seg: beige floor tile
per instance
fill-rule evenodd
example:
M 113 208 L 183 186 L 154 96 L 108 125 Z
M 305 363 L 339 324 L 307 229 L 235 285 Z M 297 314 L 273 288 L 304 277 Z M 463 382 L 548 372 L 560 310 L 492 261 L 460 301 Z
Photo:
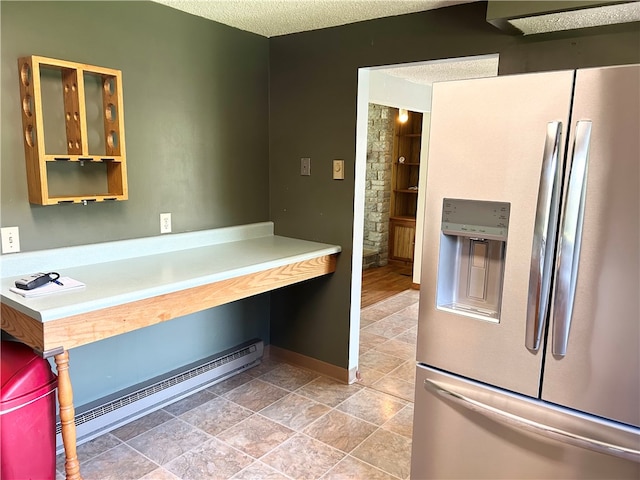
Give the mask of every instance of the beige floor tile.
M 419 315 L 419 304 L 417 300 L 416 302 L 412 304 L 402 311 L 403 314 L 412 316 L 416 321 L 416 325 Z
M 377 468 L 351 456 L 347 456 L 322 477 L 322 480 L 397 480 L 395 477 Z
M 412 437 L 414 406 L 412 402 L 406 406 L 390 419 L 382 425 L 382 428 L 404 436 L 411 439 Z
M 123 441 L 127 441 L 173 418 L 173 416 L 164 410 L 158 410 L 120 427 L 112 431 L 111 434 Z
M 415 390 L 413 382 L 407 382 L 398 378 L 396 378 L 389 374 L 384 376 L 383 378 L 373 384 L 372 387 L 377 390 L 394 396 L 410 402 L 414 401 Z
M 371 369 L 376 370 L 384 374 L 390 373 L 393 370 L 401 365 L 405 360 L 379 351 L 375 349 L 369 351 L 360 357 L 359 362 L 359 367 L 363 370 Z
M 161 425 L 138 436 L 128 442 L 129 445 L 146 456 L 159 465 L 163 465 L 195 447 L 203 443 L 209 438 L 207 434 L 197 429 L 191 425 L 179 419 L 173 419 Z
M 415 347 L 417 344 L 417 326 L 409 329 L 394 338 L 412 345 Z
M 237 449 L 257 459 L 276 447 L 289 438 L 294 435 L 294 431 L 257 414 L 255 414 L 218 435 L 217 438 Z
M 395 337 L 403 333 L 407 330 L 413 327 L 412 323 L 408 322 L 406 318 L 394 314 L 368 326 L 360 331 L 370 333 L 390 339 Z
M 297 480 L 311 480 L 320 478 L 323 475 L 343 458 L 344 454 L 339 451 L 328 446 L 323 443 L 308 437 L 301 434 L 296 435 L 263 457 L 261 461 L 290 477 Z
M 111 449 L 121 444 L 122 442 L 114 436 L 109 433 L 107 433 L 77 447 L 77 456 L 81 464 L 97 456 L 102 454 Z M 64 472 L 65 466 L 65 457 L 64 452 L 56 456 L 56 469 L 59 471 Z
M 181 480 L 177 476 L 165 469 L 161 467 L 152 471 L 139 480 Z
M 408 328 L 415 328 L 418 324 L 418 314 L 413 312 L 417 309 L 417 303 L 415 307 L 411 306 L 404 309 L 398 311 L 388 317 L 388 318 L 400 321 Z
M 256 368 L 244 372 L 229 378 L 212 386 L 206 389 L 218 395 L 222 395 L 250 381 L 258 375 L 249 374 Z
M 416 305 L 419 300 L 419 292 L 416 290 L 407 290 L 382 301 L 377 304 L 376 305 L 380 308 L 386 309 L 392 312 L 397 312 L 411 306 Z
M 225 393 L 223 397 L 255 412 L 260 410 L 280 399 L 287 395 L 290 392 L 259 379 L 255 379 L 229 392 Z
M 125 444 L 120 445 L 100 455 L 85 463 L 81 464 L 81 474 L 85 480 L 132 480 L 141 478 L 157 468 L 157 465 Z
M 297 394 L 302 395 L 321 403 L 334 407 L 359 391 L 363 388 L 357 384 L 347 384 L 325 377 L 319 377 L 296 391 Z
M 231 427 L 251 416 L 253 412 L 235 403 L 220 397 L 210 401 L 183 414 L 180 418 L 186 422 L 214 436 Z
M 195 393 L 183 399 L 165 407 L 164 410 L 175 416 L 178 416 L 186 412 L 215 398 L 217 395 L 208 389 L 206 389 Z
M 360 327 L 361 329 L 374 323 L 388 316 L 393 312 L 387 309 L 381 308 L 375 305 L 362 309 L 360 319 Z
M 396 339 L 390 339 L 376 346 L 374 350 L 394 356 L 406 361 L 416 360 L 416 346 Z
M 368 350 L 372 349 L 385 342 L 389 340 L 388 338 L 383 336 L 377 335 L 366 330 L 360 330 L 360 348 Z
M 356 447 L 376 430 L 377 426 L 336 410 L 335 410 L 328 413 L 306 428 L 303 432 L 308 435 L 346 453 L 348 453 Z
M 376 382 L 386 375 L 382 372 L 380 372 L 371 368 L 363 368 L 361 364 L 359 372 L 360 378 L 358 384 L 366 387 L 370 387 Z
M 410 383 L 415 383 L 416 371 L 416 361 L 412 360 L 405 362 L 395 369 L 389 373 L 389 375 L 400 379 Z
M 288 477 L 265 464 L 256 460 L 255 462 L 233 476 L 233 480 L 290 480 Z
M 268 356 L 264 356 L 262 359 L 260 364 L 246 371 L 246 373 L 254 377 L 258 377 L 266 373 L 276 367 L 285 363 L 285 362 L 273 357 Z
M 291 393 L 285 397 L 260 411 L 260 414 L 287 427 L 296 431 L 299 431 L 329 411 L 330 407 L 295 393 Z
M 409 475 L 410 471 L 411 440 L 401 435 L 380 428 L 351 453 L 353 456 L 379 468 L 396 476 L 403 479 Z
M 234 449 L 220 440 L 214 438 L 191 450 L 167 464 L 165 468 L 178 477 L 183 480 L 207 480 L 211 479 L 220 480 L 224 480 L 228 479 L 252 463 L 253 459 L 247 455 Z
M 374 308 L 385 311 L 389 313 L 394 313 L 403 309 L 417 302 L 418 302 L 418 295 L 417 291 L 404 291 L 368 307 L 369 308 Z
M 376 425 L 381 425 L 391 418 L 407 404 L 407 402 L 387 394 L 369 389 L 364 389 L 354 395 L 338 406 L 337 409 L 344 412 L 362 419 Z
M 293 391 L 305 385 L 320 376 L 318 374 L 286 364 L 283 364 L 276 367 L 258 378 L 261 380 L 270 383 L 278 387 L 292 391 Z

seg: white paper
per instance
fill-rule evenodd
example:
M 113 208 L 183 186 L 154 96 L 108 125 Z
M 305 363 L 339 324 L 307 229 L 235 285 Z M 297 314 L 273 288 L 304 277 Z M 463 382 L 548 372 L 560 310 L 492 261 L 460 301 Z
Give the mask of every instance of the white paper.
M 56 293 L 84 288 L 86 285 L 81 282 L 68 277 L 61 277 L 56 280 L 61 284 L 51 282 L 31 290 L 25 290 L 14 287 L 9 288 L 11 291 L 27 298 L 37 297 Z

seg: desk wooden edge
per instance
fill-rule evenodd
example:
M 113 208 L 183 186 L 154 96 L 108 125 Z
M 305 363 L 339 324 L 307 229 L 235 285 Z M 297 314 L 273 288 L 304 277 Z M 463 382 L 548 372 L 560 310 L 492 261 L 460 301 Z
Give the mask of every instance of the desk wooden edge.
M 58 353 L 61 347 L 66 350 L 132 331 L 234 301 L 335 272 L 338 254 L 330 254 L 204 285 L 102 309 L 49 321 L 41 322 L 3 303 L 1 324 L 2 329 L 41 353 L 52 352 Z

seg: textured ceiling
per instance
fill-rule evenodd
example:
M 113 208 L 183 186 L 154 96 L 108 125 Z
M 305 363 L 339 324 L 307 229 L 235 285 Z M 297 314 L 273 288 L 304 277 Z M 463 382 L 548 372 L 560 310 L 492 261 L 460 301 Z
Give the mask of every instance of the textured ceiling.
M 404 79 L 413 83 L 431 85 L 435 82 L 455 80 L 466 78 L 479 78 L 497 75 L 498 67 L 498 55 L 483 55 L 481 56 L 448 59 L 397 65 L 385 67 L 376 67 L 372 69 L 378 72 Z
M 423 11 L 461 3 L 469 3 L 476 0 L 153 0 L 158 3 L 246 31 L 269 37 L 347 24 L 367 20 Z

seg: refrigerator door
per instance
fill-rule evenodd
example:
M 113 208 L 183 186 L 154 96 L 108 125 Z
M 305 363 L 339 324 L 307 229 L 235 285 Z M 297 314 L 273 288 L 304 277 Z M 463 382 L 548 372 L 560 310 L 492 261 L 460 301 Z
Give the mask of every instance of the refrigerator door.
M 465 479 L 602 479 L 606 478 L 635 479 L 640 478 L 640 433 L 635 429 L 549 405 L 542 402 L 469 381 L 419 365 L 417 369 L 412 452 L 411 478 L 417 480 L 454 478 Z
M 529 298 L 530 275 L 538 199 L 543 179 L 543 160 L 554 150 L 562 162 L 575 71 L 563 71 L 434 84 L 427 180 L 426 205 L 417 354 L 417 361 L 506 389 L 538 397 L 542 352 L 540 348 L 527 348 L 526 322 Z M 439 267 L 440 253 L 452 239 L 440 230 L 444 198 L 508 203 L 510 212 L 507 239 L 504 243 L 500 311 L 496 318 L 488 320 L 437 306 L 438 278 L 451 277 L 458 283 L 475 280 L 484 271 L 470 268 L 467 279 L 455 280 L 464 276 Z M 476 250 L 485 251 L 483 243 Z M 480 290 L 475 285 L 472 294 Z
M 560 234 L 559 256 L 553 302 L 550 339 L 548 343 L 542 393 L 542 399 L 640 427 L 640 242 L 640 65 L 579 70 L 577 74 L 572 122 L 581 126 L 571 134 L 570 145 L 575 144 Z M 583 161 L 585 179 L 579 177 Z M 590 140 L 586 138 L 589 129 L 584 127 L 590 123 Z

